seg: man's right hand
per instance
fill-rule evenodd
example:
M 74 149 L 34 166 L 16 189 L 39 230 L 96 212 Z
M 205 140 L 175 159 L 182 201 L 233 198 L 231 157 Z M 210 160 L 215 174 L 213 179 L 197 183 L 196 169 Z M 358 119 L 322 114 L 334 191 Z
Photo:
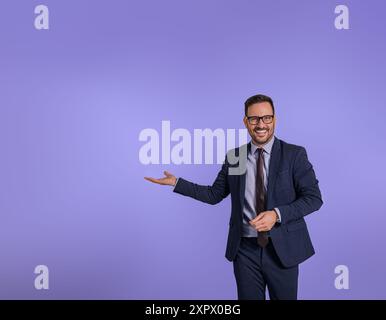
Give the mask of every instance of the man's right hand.
M 165 177 L 157 179 L 156 178 L 148 177 L 143 177 L 147 180 L 151 182 L 156 183 L 162 185 L 166 185 L 175 186 L 177 179 L 174 175 L 167 171 L 164 171 L 164 173 Z

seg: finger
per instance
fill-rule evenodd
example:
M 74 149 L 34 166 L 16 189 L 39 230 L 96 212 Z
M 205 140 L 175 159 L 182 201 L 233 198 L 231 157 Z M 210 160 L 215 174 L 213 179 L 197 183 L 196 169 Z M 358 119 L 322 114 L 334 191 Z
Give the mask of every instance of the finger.
M 255 219 L 257 221 L 261 220 L 265 215 L 265 213 L 263 212 L 259 214 Z
M 264 220 L 259 219 L 261 220 L 256 220 L 256 217 L 253 222 L 253 220 L 250 221 L 250 224 L 255 228 L 261 228 L 268 225 L 267 224 L 267 223 L 264 218 Z
M 258 216 L 256 217 L 249 221 L 255 222 L 254 223 L 258 222 L 261 218 L 261 216 Z
M 268 226 L 264 226 L 266 225 L 262 226 L 256 229 L 256 230 L 260 232 L 267 231 L 268 231 Z
M 158 179 L 157 179 L 150 177 L 144 177 L 144 179 L 154 183 L 161 184 L 162 184 L 160 180 Z
M 259 232 L 266 231 L 267 231 L 267 227 L 265 226 L 259 226 L 261 227 L 256 227 L 255 230 Z
M 254 223 L 250 221 L 250 225 L 256 230 L 265 226 L 265 223 L 259 222 L 261 223 Z
M 254 218 L 253 220 L 249 220 L 255 224 L 259 224 L 260 222 L 260 224 L 265 222 L 265 219 L 259 218 L 261 219 Z
M 254 228 L 256 224 L 257 223 L 253 220 L 250 220 L 249 222 L 251 226 L 252 225 Z
M 266 226 L 268 225 L 264 222 L 258 222 L 260 223 L 256 223 L 255 226 L 257 228 L 261 228 Z

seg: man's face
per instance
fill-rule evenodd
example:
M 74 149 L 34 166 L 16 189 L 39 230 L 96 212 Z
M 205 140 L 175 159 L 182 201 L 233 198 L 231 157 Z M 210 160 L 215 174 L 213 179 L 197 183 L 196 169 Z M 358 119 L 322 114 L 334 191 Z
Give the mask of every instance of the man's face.
M 273 116 L 273 111 L 271 106 L 269 102 L 259 102 L 248 107 L 247 116 L 244 117 L 244 123 L 253 141 L 257 145 L 263 145 L 269 141 L 273 137 L 274 133 L 276 119 L 274 116 L 273 118 L 271 123 L 264 123 L 263 119 L 259 118 L 256 124 L 257 118 L 252 118 L 255 117 Z M 266 117 L 265 120 L 270 120 L 269 117 Z M 248 122 L 248 118 L 250 119 Z

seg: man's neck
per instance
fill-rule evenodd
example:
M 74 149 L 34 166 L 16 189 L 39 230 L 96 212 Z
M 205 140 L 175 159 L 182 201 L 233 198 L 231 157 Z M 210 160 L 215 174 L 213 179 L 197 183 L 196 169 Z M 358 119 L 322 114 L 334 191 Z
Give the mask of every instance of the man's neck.
M 254 139 L 251 140 L 254 145 L 261 148 L 262 147 L 263 147 L 269 143 L 273 138 L 274 140 L 274 135 L 272 135 L 270 139 L 265 143 L 263 144 L 259 144 L 254 141 L 252 140 Z

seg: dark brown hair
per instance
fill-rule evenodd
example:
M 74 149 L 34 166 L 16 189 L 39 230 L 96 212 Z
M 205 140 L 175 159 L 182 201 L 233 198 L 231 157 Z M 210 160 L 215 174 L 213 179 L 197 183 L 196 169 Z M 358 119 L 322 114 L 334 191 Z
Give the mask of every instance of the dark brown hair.
M 275 112 L 274 105 L 272 99 L 268 96 L 262 94 L 258 94 L 250 97 L 245 101 L 245 116 L 247 116 L 247 112 L 249 107 L 250 106 L 257 103 L 265 102 L 269 102 L 272 108 L 273 114 L 274 116 Z

